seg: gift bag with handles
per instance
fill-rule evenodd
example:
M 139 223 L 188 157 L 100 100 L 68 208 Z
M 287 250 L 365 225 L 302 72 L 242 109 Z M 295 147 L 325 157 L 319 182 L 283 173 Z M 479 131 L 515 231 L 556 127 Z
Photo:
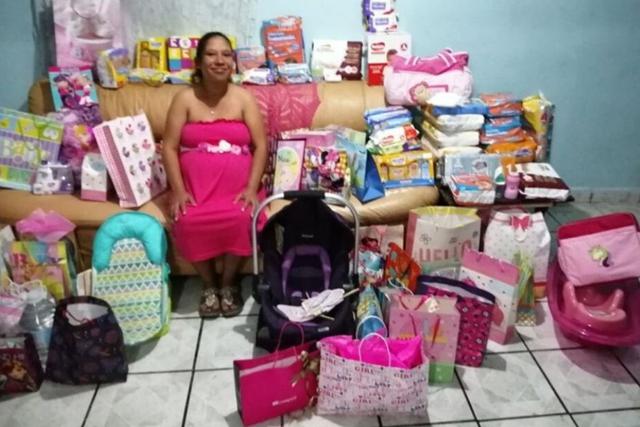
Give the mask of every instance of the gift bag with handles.
M 166 176 L 160 154 L 160 150 L 156 147 L 149 122 L 145 114 L 141 113 L 135 116 L 124 117 L 105 122 L 94 128 L 94 134 L 120 201 L 120 206 L 126 208 L 139 207 L 166 189 L 167 185 Z
M 100 52 L 114 47 L 121 47 L 123 43 L 123 30 L 120 0 L 53 0 L 53 10 L 57 65 L 61 67 L 93 66 Z
M 391 296 L 391 304 L 389 318 L 389 336 L 396 338 L 408 338 L 419 335 L 423 340 L 423 350 L 430 360 L 429 383 L 447 383 L 453 381 L 457 344 L 460 324 L 460 314 L 456 308 L 456 299 L 451 297 L 441 297 L 421 295 L 408 295 L 396 294 Z
M 484 236 L 484 251 L 487 255 L 513 263 L 518 252 L 531 260 L 533 264 L 533 275 L 534 287 L 537 297 L 543 297 L 549 261 L 551 237 L 542 213 L 538 212 L 531 214 L 519 209 L 493 211 Z
M 273 353 L 252 359 L 234 360 L 233 364 L 237 405 L 238 411 L 244 424 L 249 425 L 257 423 L 311 406 L 315 401 L 317 394 L 317 373 L 319 361 L 319 352 L 314 349 L 315 343 L 304 343 L 304 332 L 301 326 L 296 323 L 286 323 L 281 330 L 280 338 L 276 349 Z M 289 326 L 297 326 L 300 330 L 302 335 L 301 340 L 302 344 L 283 350 L 279 350 L 283 329 Z
M 489 339 L 501 344 L 507 343 L 514 334 L 519 295 L 520 273 L 518 267 L 506 261 L 500 260 L 469 248 L 463 254 L 459 278 L 463 282 L 490 292 L 496 297 Z
M 481 221 L 474 208 L 445 207 L 441 206 L 429 206 L 421 208 L 413 209 L 409 212 L 407 228 L 405 250 L 419 263 L 456 259 L 460 259 L 465 248 L 479 249 Z
M 85 295 L 84 297 L 73 297 L 60 301 L 56 308 L 46 368 L 46 377 L 52 381 L 67 384 L 89 384 L 127 381 L 128 368 L 122 331 L 109 304 L 103 300 Z
M 427 408 L 427 397 L 429 361 L 422 351 L 421 338 L 417 337 L 408 340 L 388 339 L 376 334 L 371 334 L 361 340 L 355 340 L 348 336 L 336 336 L 324 338 L 317 343 L 321 356 L 318 395 L 318 414 L 378 415 L 408 413 L 414 415 L 425 415 Z
M 425 276 L 418 277 L 417 293 L 423 295 L 430 295 L 456 298 L 456 307 L 460 315 L 460 323 L 456 354 L 456 364 L 475 367 L 481 366 L 487 347 L 495 302 L 494 294 L 467 284 L 457 280 L 439 276 Z

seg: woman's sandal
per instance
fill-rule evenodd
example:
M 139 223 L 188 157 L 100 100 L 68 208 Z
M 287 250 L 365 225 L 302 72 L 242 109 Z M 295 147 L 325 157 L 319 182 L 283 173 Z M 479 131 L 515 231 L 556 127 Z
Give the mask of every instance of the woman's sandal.
M 220 290 L 220 304 L 222 315 L 225 317 L 231 317 L 236 316 L 240 314 L 243 308 L 243 301 L 240 290 L 235 288 L 229 287 L 222 287 Z
M 205 318 L 215 318 L 220 316 L 221 312 L 221 305 L 220 300 L 218 294 L 218 290 L 212 287 L 208 287 L 203 290 L 201 296 L 199 308 L 199 313 L 200 317 Z

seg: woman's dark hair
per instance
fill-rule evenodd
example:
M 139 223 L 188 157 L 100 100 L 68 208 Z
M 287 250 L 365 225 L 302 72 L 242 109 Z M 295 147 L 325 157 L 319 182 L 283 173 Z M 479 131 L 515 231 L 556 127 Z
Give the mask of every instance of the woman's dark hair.
M 205 34 L 199 39 L 198 44 L 196 49 L 196 53 L 195 60 L 196 68 L 192 74 L 191 79 L 192 83 L 200 83 L 202 80 L 202 72 L 199 68 L 200 63 L 201 64 L 206 46 L 209 40 L 215 37 L 219 37 L 225 40 L 228 44 L 231 49 L 232 47 L 232 43 L 229 37 L 221 32 L 213 31 Z

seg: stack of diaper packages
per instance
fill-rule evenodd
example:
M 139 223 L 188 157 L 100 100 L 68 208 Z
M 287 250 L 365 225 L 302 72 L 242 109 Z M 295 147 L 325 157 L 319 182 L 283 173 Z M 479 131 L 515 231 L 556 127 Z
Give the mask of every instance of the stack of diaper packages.
M 434 158 L 432 154 L 424 150 L 419 140 L 419 133 L 412 123 L 412 113 L 404 107 L 387 107 L 369 110 L 365 112 L 365 120 L 367 124 L 369 136 L 366 146 L 368 151 L 372 154 L 385 189 L 413 186 L 434 185 L 435 181 Z
M 487 110 L 485 105 L 477 101 L 471 101 L 460 95 L 449 92 L 439 92 L 429 98 L 425 106 L 420 109 L 423 119 L 420 125 L 424 133 L 425 138 L 435 150 L 452 147 L 477 147 L 480 140 L 479 130 L 484 126 L 484 116 Z
M 480 100 L 487 106 L 486 117 L 486 122 L 483 127 L 480 136 L 480 142 L 486 147 L 485 151 L 489 153 L 497 153 L 515 158 L 516 163 L 534 162 L 538 144 L 522 129 L 521 117 L 523 110 L 522 101 L 508 93 L 488 93 L 480 95 Z

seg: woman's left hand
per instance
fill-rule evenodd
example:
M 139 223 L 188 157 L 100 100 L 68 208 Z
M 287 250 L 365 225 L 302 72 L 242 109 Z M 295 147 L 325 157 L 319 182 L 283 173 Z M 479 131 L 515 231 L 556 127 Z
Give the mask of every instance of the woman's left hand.
M 258 201 L 257 192 L 249 188 L 247 188 L 235 198 L 234 203 L 242 203 L 242 207 L 241 210 L 245 211 L 248 207 L 253 212 L 258 205 Z

